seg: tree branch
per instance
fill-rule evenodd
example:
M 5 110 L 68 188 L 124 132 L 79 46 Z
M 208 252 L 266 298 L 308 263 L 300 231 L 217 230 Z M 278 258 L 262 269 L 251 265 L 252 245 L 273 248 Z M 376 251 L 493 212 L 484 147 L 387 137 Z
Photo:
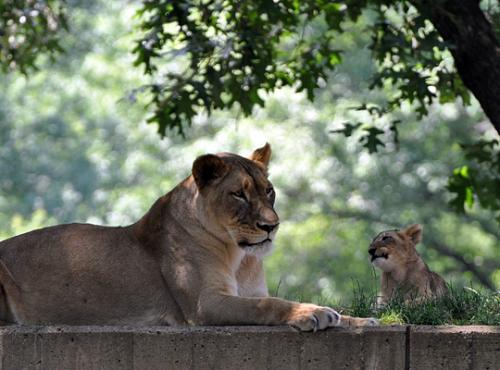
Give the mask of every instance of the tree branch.
M 500 106 L 498 98 L 500 94 L 500 44 L 497 39 L 490 23 L 481 9 L 477 0 L 411 0 L 410 2 L 417 8 L 419 12 L 430 20 L 445 42 L 451 45 L 449 49 L 454 58 L 456 69 L 464 84 L 474 95 L 478 100 L 485 113 L 500 135 Z
M 482 271 L 480 271 L 474 263 L 468 261 L 459 253 L 455 252 L 452 248 L 445 244 L 439 242 L 432 237 L 430 246 L 435 250 L 442 255 L 447 256 L 453 259 L 459 263 L 462 267 L 462 271 L 468 271 L 474 274 L 480 282 L 486 287 L 491 290 L 495 291 L 496 289 L 494 285 L 488 275 Z
M 477 222 L 484 231 L 490 234 L 496 238 L 496 239 L 500 240 L 500 231 L 498 228 L 497 223 L 493 223 L 481 218 L 468 214 L 464 214 L 463 216 L 467 221 L 472 223 Z

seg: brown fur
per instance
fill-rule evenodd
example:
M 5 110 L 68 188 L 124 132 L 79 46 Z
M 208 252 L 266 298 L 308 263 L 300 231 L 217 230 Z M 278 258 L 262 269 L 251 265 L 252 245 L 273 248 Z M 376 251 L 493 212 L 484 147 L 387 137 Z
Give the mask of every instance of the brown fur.
M 415 247 L 422 239 L 422 225 L 414 224 L 402 230 L 390 230 L 380 233 L 372 242 L 369 248 L 370 259 L 372 264 L 382 270 L 381 281 L 381 293 L 379 297 L 379 304 L 385 304 L 392 298 L 399 295 L 408 302 L 415 299 L 419 300 L 431 297 L 438 297 L 447 293 L 447 287 L 445 281 L 437 274 L 431 271 L 418 254 Z
M 274 191 L 266 173 L 271 151 L 267 143 L 248 159 L 232 154 L 206 155 L 199 157 L 193 164 L 193 173 L 170 192 L 157 200 L 146 214 L 135 224 L 125 227 L 107 227 L 85 224 L 58 225 L 31 232 L 0 242 L 0 320 L 24 324 L 36 324 L 217 325 L 253 324 L 260 325 L 292 325 L 302 330 L 316 330 L 339 324 L 339 315 L 331 308 L 268 297 L 261 259 L 271 248 L 280 220 L 273 208 Z M 375 320 L 346 317 L 341 321 L 346 325 L 374 324 Z

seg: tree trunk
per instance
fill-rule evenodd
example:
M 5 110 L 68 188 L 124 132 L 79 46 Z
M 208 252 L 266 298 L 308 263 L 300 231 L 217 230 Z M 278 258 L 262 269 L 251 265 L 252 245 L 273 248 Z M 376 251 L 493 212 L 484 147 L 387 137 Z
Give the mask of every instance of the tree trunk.
M 411 2 L 419 11 L 431 21 L 445 42 L 450 44 L 450 51 L 454 58 L 456 68 L 464 84 L 478 100 L 485 113 L 500 135 L 500 45 L 493 31 L 492 26 L 479 6 L 479 0 L 412 0 Z

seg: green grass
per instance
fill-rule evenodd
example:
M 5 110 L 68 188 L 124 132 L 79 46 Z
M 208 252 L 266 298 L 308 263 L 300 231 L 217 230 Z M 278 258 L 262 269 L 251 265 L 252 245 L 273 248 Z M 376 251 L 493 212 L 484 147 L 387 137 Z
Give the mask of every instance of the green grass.
M 367 317 L 378 317 L 383 324 L 405 324 L 428 325 L 500 325 L 500 292 L 488 292 L 466 287 L 462 288 L 449 287 L 449 294 L 443 297 L 421 301 L 405 302 L 401 299 L 396 298 L 392 300 L 384 307 L 380 309 L 375 309 L 376 292 L 362 289 L 358 283 L 354 290 L 354 298 L 350 306 L 344 309 L 344 313 L 354 316 Z

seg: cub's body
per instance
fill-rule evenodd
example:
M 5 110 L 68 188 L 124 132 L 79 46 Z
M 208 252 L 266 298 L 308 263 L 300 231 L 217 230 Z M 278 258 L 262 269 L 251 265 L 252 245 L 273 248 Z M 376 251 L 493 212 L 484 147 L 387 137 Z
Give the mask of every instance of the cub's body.
M 382 305 L 387 303 L 391 298 L 398 297 L 402 298 L 406 301 L 419 300 L 432 297 L 438 297 L 446 294 L 448 290 L 445 281 L 437 274 L 431 271 L 416 251 L 415 246 L 421 241 L 422 235 L 422 225 L 412 225 L 407 228 L 402 230 L 387 230 L 376 236 L 370 245 L 369 251 L 371 263 L 375 266 L 382 270 L 381 281 L 381 288 L 378 303 Z

